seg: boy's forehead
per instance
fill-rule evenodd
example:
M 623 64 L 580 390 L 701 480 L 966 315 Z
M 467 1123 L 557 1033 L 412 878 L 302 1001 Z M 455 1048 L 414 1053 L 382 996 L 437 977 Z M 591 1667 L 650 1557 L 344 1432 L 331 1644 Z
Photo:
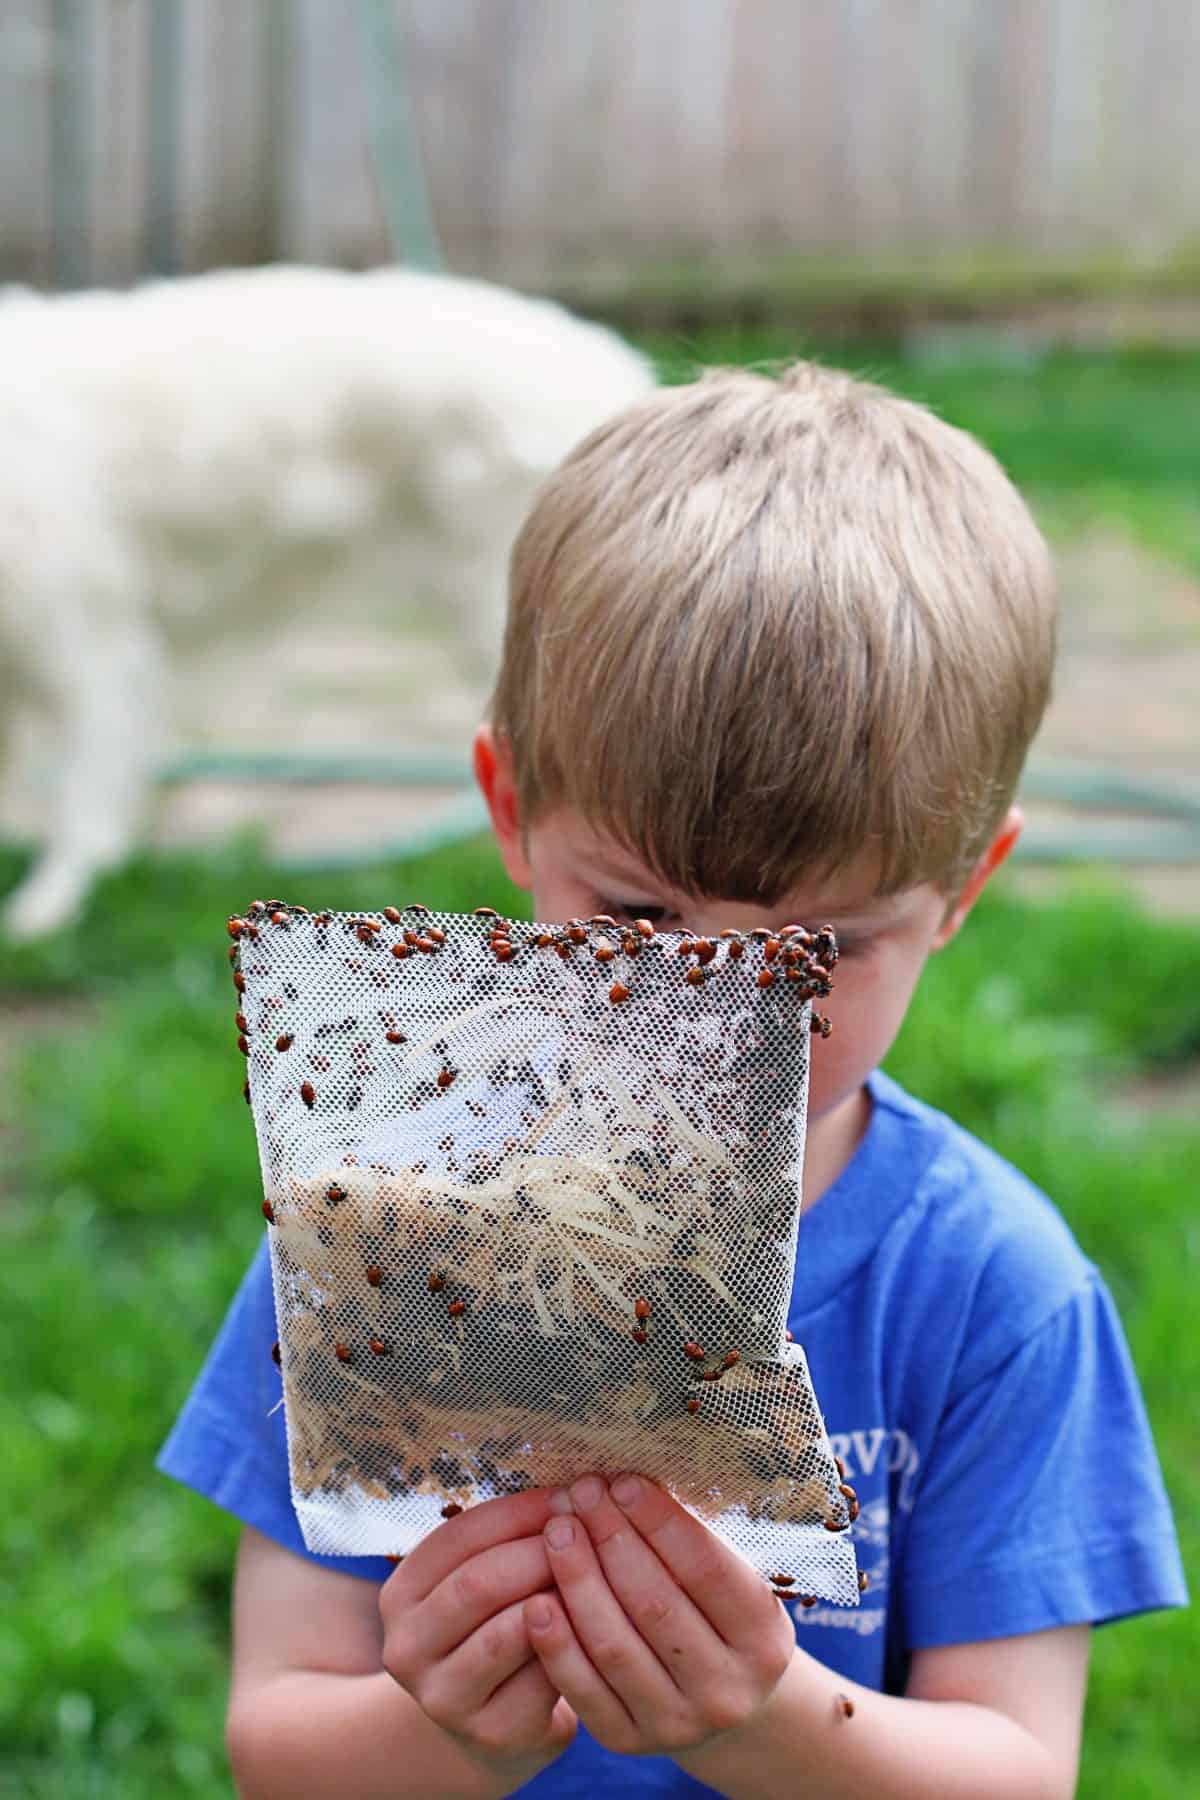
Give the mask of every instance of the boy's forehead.
M 817 915 L 848 928 L 857 924 L 883 923 L 903 916 L 927 887 L 880 894 L 877 859 L 868 853 L 834 873 L 822 873 L 811 881 L 801 882 L 777 899 L 757 906 L 744 900 L 723 902 L 719 896 L 696 896 L 670 884 L 620 842 L 571 808 L 560 808 L 545 823 L 575 875 L 608 886 L 611 898 L 654 902 L 684 913 L 700 908 L 726 910 L 730 915 L 755 910 L 771 913 L 777 921 L 812 922 Z

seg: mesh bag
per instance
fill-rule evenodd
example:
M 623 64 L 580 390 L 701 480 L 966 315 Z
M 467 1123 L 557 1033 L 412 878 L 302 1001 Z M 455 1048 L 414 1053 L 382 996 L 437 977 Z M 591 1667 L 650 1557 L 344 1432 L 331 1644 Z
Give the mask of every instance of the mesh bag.
M 388 907 L 381 915 L 314 914 L 276 902 L 258 902 L 229 926 L 270 1241 L 293 1499 L 308 1548 L 330 1554 L 402 1554 L 447 1515 L 490 1496 L 633 1468 L 660 1482 L 783 1591 L 855 1604 L 859 1589 L 849 1528 L 858 1506 L 834 1462 L 800 1346 L 790 1343 L 785 1321 L 795 1264 L 810 1043 L 837 950 L 829 929 L 702 939 L 599 919 L 552 927 L 508 925 L 487 908 L 470 917 Z

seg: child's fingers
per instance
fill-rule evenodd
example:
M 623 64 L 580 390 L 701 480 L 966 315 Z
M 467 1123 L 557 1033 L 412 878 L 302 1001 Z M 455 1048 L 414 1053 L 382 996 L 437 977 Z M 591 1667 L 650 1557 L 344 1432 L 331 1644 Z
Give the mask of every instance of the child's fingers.
M 575 1648 L 582 1652 L 598 1679 L 617 1696 L 631 1718 L 648 1727 L 657 1716 L 678 1714 L 683 1703 L 681 1692 L 647 1641 L 630 1620 L 609 1585 L 582 1521 L 568 1514 L 551 1520 L 545 1532 L 551 1571 L 569 1622 L 571 1637 L 561 1636 L 561 1654 L 572 1673 L 573 1691 L 562 1690 L 573 1706 L 581 1677 L 576 1672 Z M 547 1663 L 540 1643 L 533 1643 L 552 1680 L 557 1680 L 561 1665 Z M 529 1608 L 526 1617 L 540 1617 L 540 1601 Z
M 598 1741 L 611 1750 L 633 1752 L 641 1746 L 641 1732 L 621 1698 L 609 1687 L 580 1643 L 562 1606 L 554 1595 L 545 1595 L 525 1603 L 524 1614 L 529 1641 L 551 1687 L 559 1693 Z
M 575 1736 L 576 1718 L 548 1677 L 536 1656 L 531 1656 L 524 1666 L 502 1683 L 471 1725 L 471 1737 L 476 1749 L 492 1755 L 514 1756 L 555 1747 L 562 1749 Z
M 447 1656 L 427 1667 L 419 1682 L 418 1700 L 431 1717 L 440 1723 L 449 1723 L 483 1711 L 511 1677 L 531 1661 L 536 1664 L 525 1625 L 523 1597 L 486 1620 Z
M 543 1540 L 540 1535 L 491 1547 L 450 1569 L 432 1593 L 415 1604 L 405 1604 L 402 1596 L 393 1595 L 380 1600 L 390 1648 L 401 1644 L 398 1654 L 412 1659 L 416 1667 L 444 1659 L 484 1623 L 511 1604 L 551 1585 L 552 1579 Z
M 616 1478 L 608 1485 L 612 1499 L 724 1641 L 734 1649 L 746 1649 L 760 1638 L 765 1606 L 774 1609 L 774 1602 L 758 1573 L 664 1491 L 644 1476 L 628 1474 Z
M 433 1531 L 412 1550 L 385 1585 L 385 1592 L 392 1588 L 407 1606 L 424 1599 L 456 1565 L 494 1545 L 538 1535 L 549 1514 L 549 1489 L 531 1489 L 519 1494 L 488 1500 L 470 1508 Z
M 589 1476 L 571 1485 L 570 1502 L 587 1532 L 610 1587 L 621 1607 L 679 1687 L 692 1693 L 721 1683 L 728 1661 L 728 1647 L 626 1514 L 612 1501 L 607 1484 L 599 1476 Z

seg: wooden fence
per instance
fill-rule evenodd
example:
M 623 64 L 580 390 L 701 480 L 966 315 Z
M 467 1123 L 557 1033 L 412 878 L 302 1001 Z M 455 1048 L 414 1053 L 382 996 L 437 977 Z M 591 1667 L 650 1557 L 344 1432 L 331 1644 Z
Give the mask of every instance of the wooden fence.
M 1127 263 L 1159 267 L 1200 244 L 1199 0 L 395 0 L 393 12 L 436 227 L 450 267 L 532 284 L 567 286 L 578 275 L 677 257 L 947 258 L 985 252 L 1031 262 L 1118 255 Z M 360 266 L 392 255 L 372 149 L 381 145 L 379 65 L 362 56 L 364 9 L 353 0 L 5 0 L 0 15 L 0 278 L 64 285 L 127 281 L 148 268 L 192 268 L 279 258 Z

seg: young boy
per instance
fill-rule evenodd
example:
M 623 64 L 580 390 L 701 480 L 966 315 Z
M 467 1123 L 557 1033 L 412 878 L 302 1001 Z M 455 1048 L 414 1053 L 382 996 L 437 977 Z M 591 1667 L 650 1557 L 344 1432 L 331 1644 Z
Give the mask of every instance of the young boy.
M 265 1353 L 276 1332 L 265 1254 L 257 1256 L 161 1464 L 245 1521 L 236 1582 L 230 1753 L 243 1796 L 341 1797 L 694 1794 L 1066 1800 L 1075 1784 L 1090 1624 L 1186 1599 L 1170 1515 L 1129 1356 L 1106 1289 L 1049 1202 L 996 1156 L 878 1073 L 926 960 L 952 937 L 1022 828 L 1012 794 L 1050 687 L 1054 632 L 1050 562 L 1022 502 L 986 452 L 922 410 L 835 372 L 800 364 L 777 381 L 731 371 L 651 396 L 587 439 L 543 489 L 514 551 L 505 664 L 474 758 L 506 867 L 543 921 L 608 912 L 698 931 L 832 921 L 840 943 L 830 1041 L 815 1045 L 792 1333 L 804 1345 L 832 1441 L 862 1502 L 856 1547 L 870 1582 L 859 1611 L 782 1604 L 746 1564 L 651 1483 L 597 1478 L 478 1504 L 425 1539 L 400 1567 L 307 1555 L 291 1509 L 277 1377 Z

